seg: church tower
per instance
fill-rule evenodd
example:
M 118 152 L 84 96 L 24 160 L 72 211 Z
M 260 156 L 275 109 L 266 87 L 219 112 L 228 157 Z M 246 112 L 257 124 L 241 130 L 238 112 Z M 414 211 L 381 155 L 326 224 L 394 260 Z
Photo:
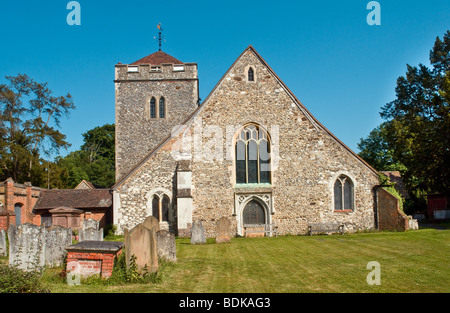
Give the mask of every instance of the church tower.
M 115 64 L 115 132 L 116 138 L 115 151 L 116 181 L 122 178 L 136 166 L 140 161 L 166 138 L 170 136 L 173 128 L 183 123 L 199 105 L 199 88 L 197 63 L 184 63 L 162 51 L 158 51 L 130 64 Z

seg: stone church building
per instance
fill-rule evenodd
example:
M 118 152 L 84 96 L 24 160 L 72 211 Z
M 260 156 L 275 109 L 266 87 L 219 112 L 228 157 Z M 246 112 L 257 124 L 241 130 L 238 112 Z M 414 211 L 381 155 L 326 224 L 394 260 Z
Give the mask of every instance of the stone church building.
M 217 220 L 224 216 L 230 220 L 236 235 L 244 235 L 246 225 L 270 224 L 278 229 L 278 234 L 307 234 L 309 223 L 324 222 L 338 222 L 345 225 L 345 231 L 352 231 L 377 228 L 376 188 L 379 184 L 378 173 L 319 122 L 295 96 L 253 47 L 249 45 L 229 68 L 200 106 L 199 97 L 199 81 L 196 63 L 184 63 L 163 52 L 159 51 L 130 64 L 115 65 L 116 129 L 116 183 L 113 189 L 114 204 L 113 217 L 119 231 L 133 227 L 150 215 L 159 219 L 161 228 L 167 228 L 181 236 L 189 236 L 193 221 L 201 220 L 209 237 L 214 235 Z

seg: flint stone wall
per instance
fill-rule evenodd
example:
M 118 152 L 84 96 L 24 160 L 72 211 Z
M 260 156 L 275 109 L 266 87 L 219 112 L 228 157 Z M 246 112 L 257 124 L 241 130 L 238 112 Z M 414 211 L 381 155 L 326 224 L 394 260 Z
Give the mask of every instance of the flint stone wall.
M 207 237 L 214 237 L 217 220 L 224 216 L 230 219 L 235 234 L 242 234 L 242 214 L 245 202 L 239 202 L 239 197 L 260 194 L 267 198 L 267 212 L 268 222 L 278 225 L 278 234 L 307 234 L 309 222 L 337 222 L 345 224 L 345 232 L 375 228 L 375 199 L 374 187 L 379 184 L 378 175 L 346 148 L 321 125 L 310 117 L 307 112 L 299 107 L 278 80 L 251 50 L 247 50 L 228 72 L 196 116 L 195 123 L 191 123 L 185 132 L 194 135 L 197 127 L 204 129 L 211 125 L 221 130 L 208 136 L 202 133 L 203 145 L 216 136 L 222 139 L 222 144 L 209 149 L 222 151 L 222 158 L 209 159 L 205 149 L 199 153 L 191 143 L 192 161 L 192 220 L 202 220 Z M 172 157 L 171 150 L 181 139 L 177 137 L 168 141 L 122 184 L 115 191 L 115 211 L 119 228 L 137 224 L 148 214 L 150 207 L 148 196 L 150 190 L 157 187 L 163 187 L 176 193 L 175 178 L 177 161 Z M 234 170 L 232 138 L 227 137 L 227 127 L 238 127 L 250 122 L 257 123 L 265 127 L 270 134 L 274 151 L 279 157 L 278 164 L 272 163 L 272 180 L 269 186 L 246 186 L 242 188 L 235 185 Z M 334 183 L 339 175 L 347 175 L 352 180 L 354 187 L 354 211 L 334 211 Z M 246 71 L 250 65 L 254 68 L 255 82 L 246 82 Z

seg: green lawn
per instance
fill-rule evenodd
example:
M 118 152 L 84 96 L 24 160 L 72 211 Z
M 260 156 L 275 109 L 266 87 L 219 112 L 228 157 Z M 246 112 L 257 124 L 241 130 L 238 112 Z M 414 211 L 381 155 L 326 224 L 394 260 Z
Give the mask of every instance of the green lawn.
M 450 292 L 450 230 L 424 229 L 402 233 L 392 233 L 386 232 L 345 235 L 303 236 L 282 236 L 274 238 L 234 238 L 229 244 L 215 244 L 212 238 L 204 245 L 190 245 L 189 239 L 177 239 L 177 263 L 163 266 L 160 272 L 161 282 L 155 284 L 112 286 L 93 286 L 87 285 L 69 286 L 54 279 L 48 283 L 53 292 L 185 292 L 193 293 L 202 292 L 226 293 L 243 292 L 253 293 L 294 292 L 357 292 L 432 292 L 445 293 Z M 369 261 L 376 261 L 380 264 L 381 274 L 381 285 L 367 285 L 366 276 L 371 272 L 366 268 Z

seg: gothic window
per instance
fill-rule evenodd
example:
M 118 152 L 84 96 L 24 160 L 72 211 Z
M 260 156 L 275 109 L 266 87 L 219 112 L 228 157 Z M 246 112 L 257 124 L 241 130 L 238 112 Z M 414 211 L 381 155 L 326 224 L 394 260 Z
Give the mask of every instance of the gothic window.
M 244 225 L 253 224 L 265 224 L 265 213 L 264 209 L 261 204 L 257 201 L 255 200 L 251 200 L 251 201 L 247 203 L 243 211 L 243 221 Z
M 159 220 L 159 215 L 160 217 L 159 210 L 159 205 L 160 201 L 159 197 L 155 195 L 153 198 L 152 203 L 152 216 Z
M 170 201 L 168 197 L 164 195 L 162 199 L 161 207 L 162 215 L 162 221 L 168 221 L 169 213 L 169 205 Z
M 156 118 L 156 100 L 153 96 L 150 101 L 150 118 Z
M 235 164 L 236 184 L 254 184 L 271 183 L 270 174 L 270 144 L 267 133 L 257 125 L 252 124 L 241 129 L 238 133 L 235 144 Z
M 250 67 L 248 71 L 248 81 L 254 81 L 254 71 L 252 67 Z
M 169 216 L 170 200 L 168 196 L 164 194 L 159 197 L 155 194 L 152 199 L 152 216 L 156 218 L 160 222 L 168 222 L 169 220 Z
M 344 175 L 340 175 L 336 180 L 334 187 L 334 211 L 349 210 L 353 210 L 353 203 L 354 195 L 353 184 L 349 177 Z
M 165 118 L 165 101 L 164 97 L 161 97 L 159 101 L 159 118 Z

